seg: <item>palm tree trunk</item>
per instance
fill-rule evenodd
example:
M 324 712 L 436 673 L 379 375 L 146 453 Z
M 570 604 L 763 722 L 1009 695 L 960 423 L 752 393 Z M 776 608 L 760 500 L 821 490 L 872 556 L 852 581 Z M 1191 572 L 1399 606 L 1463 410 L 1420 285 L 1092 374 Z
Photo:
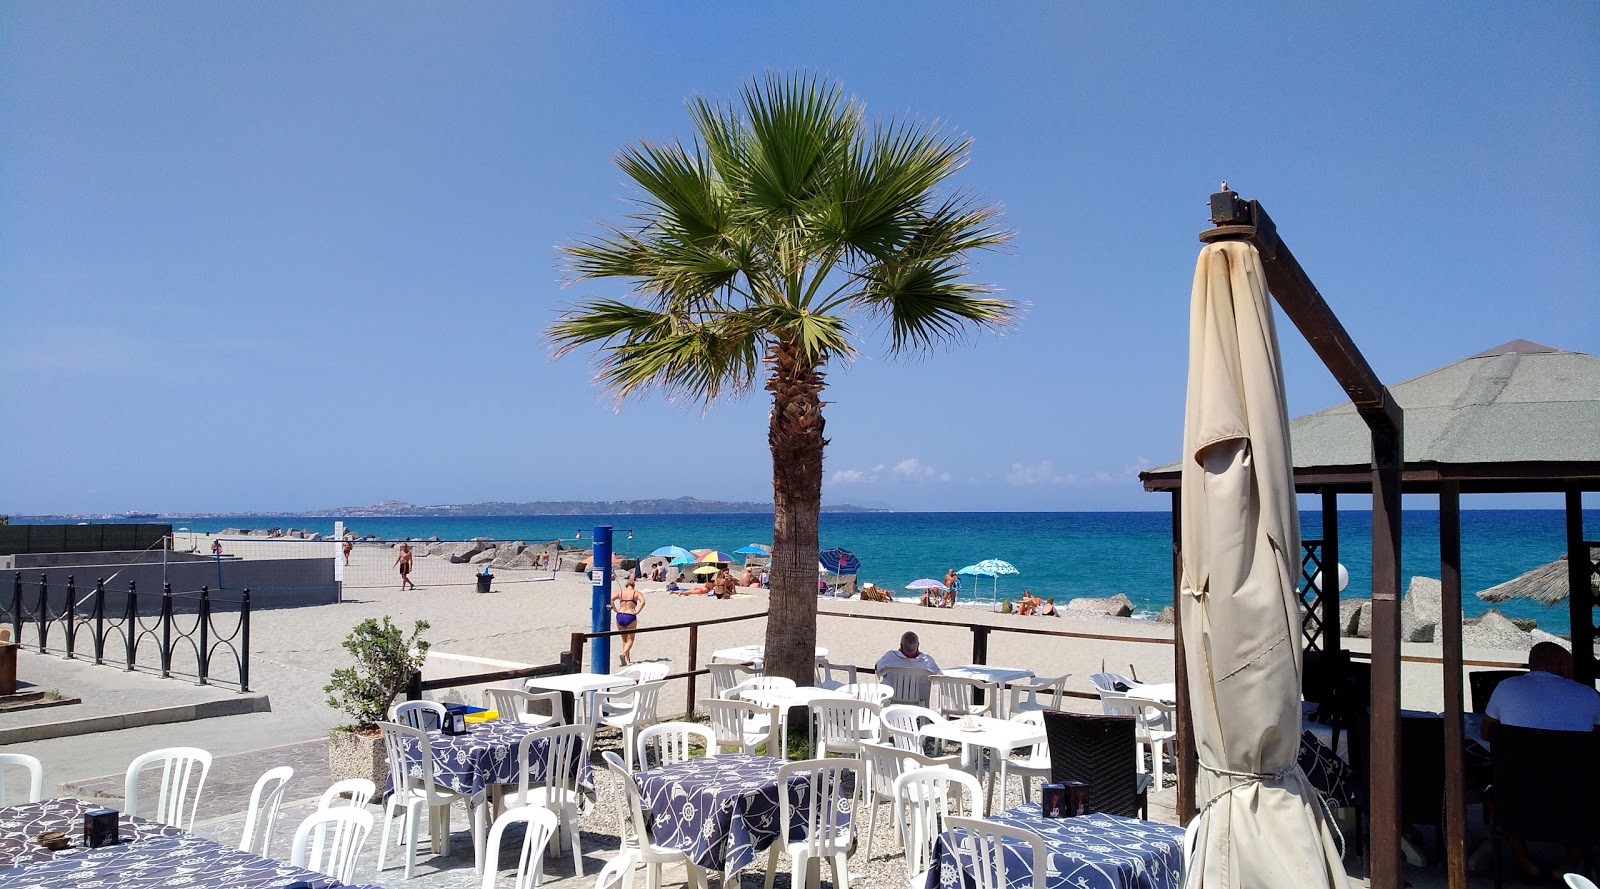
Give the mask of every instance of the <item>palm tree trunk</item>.
M 825 442 L 821 395 L 825 376 L 815 365 L 801 359 L 799 349 L 791 342 L 776 342 L 769 349 L 767 358 L 772 368 L 766 387 L 773 395 L 773 407 L 769 422 L 769 444 L 772 452 L 775 511 L 769 612 L 765 649 L 765 673 L 788 678 L 800 685 L 814 684 L 814 649 L 816 642 L 817 574 L 820 505 Z

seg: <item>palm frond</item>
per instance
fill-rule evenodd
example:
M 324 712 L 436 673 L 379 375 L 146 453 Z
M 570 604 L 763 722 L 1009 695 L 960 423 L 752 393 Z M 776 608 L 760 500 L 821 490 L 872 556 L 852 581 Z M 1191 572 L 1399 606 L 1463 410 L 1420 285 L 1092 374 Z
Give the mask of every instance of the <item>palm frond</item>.
M 860 105 L 845 96 L 841 83 L 825 83 L 819 76 L 797 73 L 786 76 L 769 73 L 762 82 L 745 85 L 741 95 L 747 136 L 736 166 L 722 171 L 738 184 L 742 205 L 751 212 L 795 219 L 807 198 L 827 189 L 840 167 L 848 162 L 852 141 L 861 121 Z
M 1005 329 L 1015 323 L 1016 309 L 1010 301 L 992 297 L 993 287 L 964 281 L 965 268 L 953 259 L 943 257 L 938 259 L 883 263 L 862 274 L 863 288 L 853 300 L 887 323 L 891 336 L 891 351 L 897 354 L 956 341 L 971 326 Z
M 549 330 L 549 336 L 557 345 L 557 358 L 583 345 L 600 345 L 597 357 L 597 380 L 620 401 L 642 390 L 660 390 L 675 398 L 711 403 L 725 395 L 738 395 L 749 389 L 760 369 L 760 337 L 735 316 L 723 315 L 695 320 L 600 298 L 582 303 L 565 312 Z
M 620 151 L 615 162 L 644 192 L 643 203 L 652 211 L 655 224 L 669 228 L 686 240 L 693 242 L 713 241 L 726 234 L 728 219 L 728 201 L 706 156 L 695 147 L 686 147 L 680 144 L 664 145 L 643 142 Z

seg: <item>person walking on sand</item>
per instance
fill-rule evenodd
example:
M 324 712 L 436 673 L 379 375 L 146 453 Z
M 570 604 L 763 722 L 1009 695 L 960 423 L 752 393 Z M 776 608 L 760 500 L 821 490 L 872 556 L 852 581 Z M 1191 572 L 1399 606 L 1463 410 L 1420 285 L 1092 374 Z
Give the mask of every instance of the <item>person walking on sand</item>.
M 413 553 L 408 543 L 402 543 L 396 559 L 395 564 L 398 568 L 401 579 L 401 591 L 408 589 L 414 590 L 418 588 L 409 578 L 413 565 Z
M 222 544 L 220 539 L 215 539 L 212 544 L 211 549 L 213 555 L 219 557 L 222 553 Z
M 342 545 L 342 550 L 344 565 L 349 567 L 353 547 L 353 543 L 347 538 Z
M 954 607 L 960 588 L 960 578 L 953 567 L 948 570 L 944 580 L 945 591 L 941 599 L 940 607 Z
M 642 595 L 637 591 L 635 581 L 629 579 L 612 597 L 612 608 L 616 615 L 616 623 L 619 630 L 628 630 L 636 627 L 639 615 L 645 607 L 646 602 Z M 623 667 L 631 664 L 631 654 L 635 637 L 635 633 L 628 632 L 621 634 L 622 646 L 621 659 Z

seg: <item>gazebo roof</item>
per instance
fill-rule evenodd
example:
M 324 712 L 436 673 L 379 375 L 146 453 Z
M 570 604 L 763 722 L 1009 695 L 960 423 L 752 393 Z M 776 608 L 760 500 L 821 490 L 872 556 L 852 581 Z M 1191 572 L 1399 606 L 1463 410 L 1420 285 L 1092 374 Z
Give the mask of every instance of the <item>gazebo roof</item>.
M 1600 489 L 1600 356 L 1562 350 L 1518 339 L 1389 387 L 1390 393 L 1404 411 L 1405 490 L 1430 490 L 1441 480 L 1457 479 L 1470 491 L 1515 491 L 1560 490 L 1574 483 L 1587 490 Z M 1350 401 L 1297 418 L 1290 423 L 1297 488 L 1303 489 L 1370 490 L 1371 441 L 1366 427 Z M 1179 462 L 1140 473 L 1147 491 L 1174 490 L 1181 485 Z

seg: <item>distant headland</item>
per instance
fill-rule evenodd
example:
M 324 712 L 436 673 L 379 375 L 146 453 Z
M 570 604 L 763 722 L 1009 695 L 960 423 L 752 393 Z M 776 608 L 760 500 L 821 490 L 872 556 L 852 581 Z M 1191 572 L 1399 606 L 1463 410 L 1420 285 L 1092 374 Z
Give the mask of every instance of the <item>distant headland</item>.
M 142 518 L 191 518 L 217 516 L 304 517 L 391 517 L 597 515 L 678 515 L 770 513 L 773 509 L 771 502 L 706 500 L 687 497 L 612 501 L 552 501 L 494 502 L 418 506 L 405 501 L 389 500 L 366 506 L 346 506 L 293 511 L 256 511 L 217 513 L 139 513 Z M 843 504 L 824 504 L 821 511 L 832 513 L 885 513 L 891 510 Z M 28 519 L 57 518 L 81 520 L 125 517 L 125 516 L 85 515 L 16 516 Z

